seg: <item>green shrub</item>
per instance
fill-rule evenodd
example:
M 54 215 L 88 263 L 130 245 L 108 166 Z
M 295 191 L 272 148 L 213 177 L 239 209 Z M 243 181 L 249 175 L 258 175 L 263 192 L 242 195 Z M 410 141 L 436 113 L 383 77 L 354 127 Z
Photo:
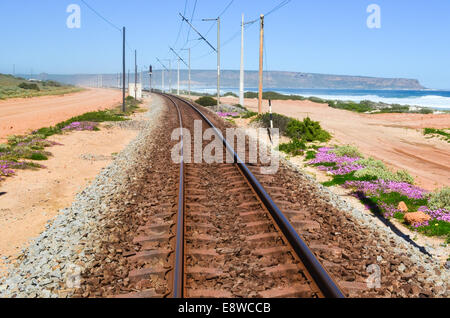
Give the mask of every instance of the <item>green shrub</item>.
M 217 104 L 217 100 L 211 97 L 207 96 L 204 96 L 194 101 L 198 104 L 202 106 L 208 107 L 209 106 L 216 106 Z
M 43 86 L 57 87 L 61 87 L 62 86 L 61 83 L 54 81 L 50 80 L 46 80 L 48 81 L 43 82 Z
M 429 207 L 433 209 L 445 209 L 450 210 L 450 187 L 445 187 L 438 191 L 429 194 L 428 199 Z
M 345 146 L 339 146 L 334 149 L 335 150 L 330 151 L 334 153 L 338 156 L 342 156 L 340 157 L 346 156 L 354 158 L 359 157 L 359 158 L 363 158 L 363 156 L 361 152 L 359 151 L 357 147 L 350 145 L 343 145 Z
M 323 130 L 318 122 L 313 121 L 308 117 L 302 121 L 279 114 L 273 113 L 272 115 L 273 119 L 273 123 L 274 127 L 279 129 L 280 134 L 284 135 L 292 139 L 296 139 L 300 140 L 304 142 L 311 142 L 316 141 L 325 142 L 331 140 L 331 135 L 327 131 Z M 253 120 L 259 122 L 266 128 L 270 128 L 270 113 L 266 113 L 259 116 Z
M 240 117 L 245 119 L 253 117 L 258 115 L 258 113 L 256 112 L 250 111 L 248 111 L 242 115 L 242 116 Z
M 235 104 L 234 106 L 246 111 L 248 111 L 248 109 L 242 105 L 240 104 Z
M 20 84 L 19 83 L 18 87 L 23 89 L 32 90 L 40 91 L 40 90 L 39 86 L 35 83 L 28 83 L 24 82 Z
M 332 100 L 327 100 L 326 102 L 330 107 L 335 108 L 336 106 L 336 102 Z
M 374 168 L 387 169 L 385 165 L 382 161 L 374 159 L 375 158 L 370 157 L 366 159 L 361 159 L 355 162 L 357 164 L 359 164 L 366 167 Z
M 228 92 L 223 95 L 221 96 L 226 97 L 230 96 L 233 97 L 239 97 L 234 93 L 232 92 Z
M 328 102 L 320 98 L 316 97 L 308 97 L 307 99 L 310 101 L 317 103 L 326 103 Z
M 263 99 L 266 100 L 305 100 L 305 97 L 300 96 L 296 95 L 286 95 L 271 91 L 267 91 L 269 92 L 263 92 Z M 254 92 L 245 92 L 244 95 L 245 98 L 253 99 L 259 97 L 258 93 Z
M 405 170 L 400 170 L 395 173 L 394 180 L 395 181 L 405 182 L 410 184 L 414 184 L 414 178 Z
M 427 108 L 421 108 L 418 112 L 418 113 L 423 114 L 432 114 L 434 113 L 433 109 Z
M 346 110 L 363 113 L 364 112 L 372 111 L 374 109 L 371 107 L 363 102 L 359 103 L 348 101 L 336 101 L 338 102 L 331 101 L 327 101 L 328 105 L 333 108 L 341 109 Z
M 438 135 L 444 137 L 442 138 L 448 142 L 450 142 L 450 133 L 442 129 L 426 128 L 425 128 L 423 132 L 424 135 L 431 135 L 435 136 Z
M 10 148 L 9 147 L 7 144 L 0 144 L 0 153 L 9 151 Z
M 312 150 L 308 151 L 307 151 L 306 155 L 305 160 L 311 160 L 315 158 L 317 153 L 314 151 L 310 151 Z
M 279 150 L 286 153 L 291 155 L 294 156 L 302 155 L 304 150 L 306 149 L 306 145 L 301 141 L 297 139 L 293 139 L 292 141 L 288 143 L 284 143 L 279 145 Z
M 15 146 L 20 143 L 27 143 L 35 139 L 44 139 L 45 137 L 44 135 L 40 134 L 35 134 L 31 135 L 20 136 L 16 135 L 11 135 L 7 137 L 9 146 Z
M 321 184 L 327 187 L 335 186 L 344 184 L 348 181 L 371 181 L 376 180 L 376 178 L 368 176 L 358 177 L 355 176 L 355 172 L 351 172 L 350 174 L 342 175 L 333 175 L 331 181 L 324 182 Z
M 26 159 L 36 160 L 38 161 L 47 160 L 48 158 L 45 154 L 37 152 L 33 153 Z
M 325 142 L 331 139 L 331 135 L 327 132 L 321 128 L 319 122 L 313 121 L 308 117 L 301 121 L 303 122 L 293 119 L 288 123 L 286 130 L 286 135 L 293 139 L 299 139 L 310 142 L 316 141 Z
M 369 167 L 355 172 L 354 176 L 357 178 L 367 178 L 380 179 L 388 181 L 406 182 L 406 183 L 414 184 L 414 178 L 405 170 L 401 170 L 394 173 L 389 170 L 385 167 L 384 168 L 378 167 Z
M 283 115 L 275 113 L 272 114 L 273 120 L 273 124 L 274 128 L 278 128 L 281 135 L 286 135 L 286 129 L 288 125 L 293 119 Z M 268 113 L 257 115 L 259 116 L 254 119 L 254 121 L 261 123 L 264 128 L 270 128 L 270 114 Z

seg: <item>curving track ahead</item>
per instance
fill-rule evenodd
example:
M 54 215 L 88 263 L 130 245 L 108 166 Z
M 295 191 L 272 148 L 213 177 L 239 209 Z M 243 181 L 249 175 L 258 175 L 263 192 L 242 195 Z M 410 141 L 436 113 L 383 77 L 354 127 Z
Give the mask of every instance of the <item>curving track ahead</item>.
M 213 124 L 201 111 L 188 101 L 171 95 L 163 95 L 177 110 L 180 129 L 185 128 L 194 132 L 194 120 L 201 120 L 205 125 L 201 129 L 212 128 L 217 136 L 223 143 L 226 149 L 223 156 L 231 154 L 234 158 L 234 164 L 180 163 L 177 208 L 176 213 L 163 213 L 154 215 L 145 231 L 146 235 L 136 238 L 135 242 L 143 246 L 143 251 L 134 257 L 137 262 L 145 262 L 147 265 L 130 273 L 130 280 L 135 282 L 153 275 L 160 276 L 159 285 L 166 285 L 166 293 L 162 294 L 146 291 L 121 296 L 123 297 L 311 297 L 343 298 L 343 294 L 253 174 Z M 180 154 L 190 141 L 181 139 Z M 155 264 L 161 263 L 162 258 L 165 265 L 155 270 Z M 297 211 L 287 211 L 296 215 Z

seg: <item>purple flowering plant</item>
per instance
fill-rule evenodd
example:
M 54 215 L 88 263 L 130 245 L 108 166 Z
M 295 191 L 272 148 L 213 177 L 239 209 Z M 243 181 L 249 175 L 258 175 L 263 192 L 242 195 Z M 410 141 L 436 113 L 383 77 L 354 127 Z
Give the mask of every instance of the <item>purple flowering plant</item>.
M 62 131 L 90 131 L 97 130 L 98 128 L 98 123 L 85 121 L 81 121 L 83 122 L 73 122 L 62 129 Z
M 235 112 L 217 112 L 216 114 L 220 117 L 224 118 L 227 117 L 234 117 L 239 116 L 239 113 Z
M 317 169 L 328 172 L 333 175 L 346 175 L 355 171 L 359 170 L 364 169 L 364 166 L 354 163 L 362 158 L 359 157 L 339 156 L 331 151 L 335 148 L 322 147 L 324 148 L 319 148 L 315 158 L 308 163 L 311 165 L 315 165 L 319 168 Z
M 431 235 L 450 235 L 450 211 L 443 209 L 433 209 L 428 206 L 428 193 L 426 190 L 407 182 L 368 178 L 356 178 L 354 173 L 367 167 L 360 162 L 363 158 L 345 155 L 340 156 L 335 153 L 335 148 L 324 147 L 318 149 L 314 159 L 310 160 L 308 164 L 316 166 L 320 170 L 330 173 L 333 177 L 333 181 L 325 182 L 324 185 L 341 185 L 345 188 L 353 190 L 353 195 L 359 199 L 368 209 L 375 213 L 381 214 L 386 218 L 393 218 L 403 219 L 404 212 L 398 209 L 398 205 L 402 200 L 407 206 L 409 211 L 421 211 L 427 214 L 431 217 L 431 221 L 420 224 L 415 224 L 412 228 Z

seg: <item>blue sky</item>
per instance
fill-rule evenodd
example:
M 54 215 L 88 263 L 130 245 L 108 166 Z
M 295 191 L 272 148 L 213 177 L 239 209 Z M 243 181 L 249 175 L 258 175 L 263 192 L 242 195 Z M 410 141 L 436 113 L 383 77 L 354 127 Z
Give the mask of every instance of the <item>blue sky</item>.
M 448 36 L 450 29 L 450 0 L 425 1 L 421 0 L 317 0 L 313 1 L 292 0 L 288 5 L 268 16 L 265 21 L 267 70 L 277 70 L 352 75 L 418 78 L 426 87 L 450 89 L 450 42 Z M 0 73 L 11 73 L 15 63 L 17 73 L 43 72 L 52 73 L 115 73 L 121 70 L 121 33 L 103 21 L 78 0 L 1 0 L 0 5 L 0 19 L 2 27 L 2 47 L 0 51 Z M 179 12 L 184 12 L 185 4 L 187 18 L 191 17 L 196 0 L 84 0 L 119 27 L 126 26 L 129 44 L 131 49 L 127 49 L 127 62 L 131 69 L 134 57 L 131 50 L 137 48 L 140 65 L 156 64 L 156 58 L 172 58 L 168 46 L 173 44 L 176 48 L 194 46 L 192 50 L 192 67 L 196 69 L 214 69 L 216 64 L 216 54 L 209 54 L 210 48 L 204 43 L 198 43 L 195 34 L 191 31 L 187 42 L 188 25 L 182 24 L 180 36 L 176 42 L 180 26 Z M 238 69 L 240 60 L 240 36 L 233 37 L 239 30 L 242 12 L 246 15 L 246 20 L 255 19 L 278 4 L 282 0 L 235 0 L 222 17 L 222 69 Z M 231 0 L 198 0 L 192 22 L 200 32 L 207 33 L 212 22 L 202 22 L 201 18 L 215 18 Z M 259 26 L 255 24 L 246 30 L 246 70 L 256 70 L 258 66 Z M 73 3 L 81 6 L 81 29 L 70 29 L 66 28 L 67 6 Z M 368 4 L 377 3 L 381 9 L 381 29 L 369 29 L 366 24 Z M 206 36 L 215 47 L 217 41 L 215 25 Z

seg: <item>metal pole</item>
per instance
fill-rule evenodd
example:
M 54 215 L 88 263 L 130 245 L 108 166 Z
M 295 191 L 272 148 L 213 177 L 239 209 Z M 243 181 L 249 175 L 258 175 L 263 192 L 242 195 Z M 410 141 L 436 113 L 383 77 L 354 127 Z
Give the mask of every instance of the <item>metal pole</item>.
M 137 50 L 135 50 L 135 88 L 134 86 L 135 92 L 135 98 L 137 101 Z
M 151 94 L 152 91 L 152 65 L 150 65 L 149 68 L 149 90 Z
M 270 122 L 270 127 L 271 129 L 275 128 L 273 126 L 273 121 L 272 108 L 272 104 L 270 98 L 269 101 L 269 106 Z
M 218 17 L 217 20 L 218 25 L 217 42 L 217 84 L 217 105 L 220 105 L 220 17 Z
M 125 45 L 126 41 L 125 34 L 126 30 L 124 26 L 123 28 L 123 58 L 122 73 L 123 77 L 122 96 L 123 97 L 122 110 L 124 112 L 126 111 L 125 96 L 125 70 L 126 64 L 125 51 Z
M 164 78 L 164 69 L 162 69 L 161 73 L 162 71 L 162 92 L 165 93 L 165 89 L 164 85 L 165 87 Z
M 180 59 L 178 59 L 178 64 L 177 79 L 177 94 L 179 97 L 180 93 Z
M 171 66 L 171 60 L 169 60 L 169 94 L 173 93 L 172 92 L 172 88 L 171 83 L 172 85 L 171 79 L 172 81 L 171 74 L 172 69 Z
M 188 49 L 189 53 L 189 75 L 188 73 L 189 81 L 188 87 L 189 91 L 189 99 L 191 99 L 191 50 L 190 48 Z
M 240 85 L 239 98 L 239 102 L 241 106 L 244 106 L 244 14 L 242 14 L 241 34 L 241 56 L 240 75 Z
M 261 20 L 260 29 L 260 51 L 259 72 L 259 90 L 258 107 L 258 111 L 260 115 L 262 112 L 262 108 L 263 88 L 263 51 L 264 31 L 264 15 L 259 16 Z

